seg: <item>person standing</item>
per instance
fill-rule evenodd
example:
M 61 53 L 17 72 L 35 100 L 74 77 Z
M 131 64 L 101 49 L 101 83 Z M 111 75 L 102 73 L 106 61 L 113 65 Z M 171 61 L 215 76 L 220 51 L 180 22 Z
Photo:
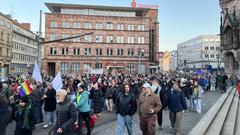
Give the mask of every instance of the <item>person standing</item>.
M 37 84 L 35 89 L 33 89 L 33 93 L 31 94 L 32 98 L 35 102 L 36 118 L 37 122 L 36 120 L 37 123 L 42 123 L 43 121 L 43 117 L 42 108 L 43 102 L 42 98 L 45 92 L 44 88 L 42 87 L 40 83 Z
M 6 135 L 6 129 L 9 122 L 10 124 L 11 119 L 11 115 L 12 111 L 11 110 L 8 106 L 7 104 L 7 100 L 5 96 L 1 94 L 0 95 L 0 135 Z
M 108 111 L 112 112 L 113 108 L 113 101 L 114 87 L 113 85 L 109 86 L 108 86 L 105 94 L 106 102 L 105 100 L 106 106 Z
M 67 96 L 67 94 L 66 90 L 61 89 L 56 92 L 57 109 L 56 107 L 56 124 L 54 128 L 53 127 L 53 132 L 56 134 L 67 135 L 71 135 L 73 132 L 73 130 L 72 130 L 75 125 L 75 121 L 77 120 L 77 111 L 74 104 L 71 102 L 70 97 Z
M 87 135 L 91 135 L 90 118 L 90 111 L 91 111 L 89 103 L 89 94 L 91 94 L 87 91 L 84 91 L 85 86 L 83 84 L 79 83 L 77 86 L 78 90 L 77 88 L 77 95 L 74 101 L 75 105 L 78 110 L 78 126 L 79 126 L 78 130 L 78 134 L 80 135 L 84 134 L 82 132 L 82 128 L 83 122 L 84 120 L 87 128 Z
M 34 123 L 36 118 L 35 119 L 34 109 L 33 109 L 31 101 L 30 101 L 28 96 L 24 96 L 20 98 L 18 108 L 15 114 L 16 127 L 14 135 L 32 135 L 32 131 L 35 127 Z
M 151 86 L 149 83 L 145 83 L 142 87 L 143 87 L 143 92 L 140 94 L 139 99 L 139 110 L 140 124 L 140 128 L 142 131 L 143 135 L 155 135 L 156 133 L 156 128 L 155 130 L 156 125 L 155 123 L 157 119 L 157 114 L 160 110 L 162 106 L 160 101 L 159 96 L 158 96 L 151 90 Z
M 92 105 L 93 111 L 97 116 L 98 117 L 102 116 L 101 115 L 102 107 L 101 101 L 102 101 L 101 99 L 103 95 L 103 93 L 99 87 L 99 83 L 97 82 L 95 82 L 95 83 L 90 91 L 90 96 L 88 97 L 90 97 L 92 101 Z
M 124 130 L 126 125 L 127 130 L 129 135 L 133 135 L 133 130 L 132 126 L 133 116 L 136 112 L 137 108 L 137 101 L 135 96 L 131 91 L 130 86 L 129 84 L 125 84 L 123 87 L 124 89 L 123 91 L 119 93 L 118 97 L 116 99 L 116 103 L 117 121 L 117 135 L 124 135 Z
M 224 73 L 223 72 L 222 79 L 222 93 L 226 93 L 227 85 L 228 76 Z
M 193 94 L 194 92 L 194 100 L 195 110 L 197 113 L 201 113 L 201 106 L 202 94 L 203 90 L 202 87 L 197 83 L 199 82 L 194 82 L 194 87 L 193 85 L 194 89 L 193 92 L 194 90 Z
M 211 86 L 210 91 L 215 91 L 216 85 L 216 81 L 215 76 L 212 75 L 210 78 L 210 80 Z
M 54 122 L 54 112 L 56 109 L 56 92 L 53 88 L 52 84 L 50 83 L 48 83 L 47 86 L 47 90 L 44 96 L 43 95 L 44 105 L 44 109 L 46 116 L 45 125 L 44 123 L 43 128 L 48 128 L 48 126 L 53 124 Z
M 170 118 L 171 126 L 173 129 L 174 135 L 176 132 L 176 135 L 180 135 L 180 126 L 182 114 L 182 111 L 187 109 L 187 105 L 184 93 L 183 93 L 179 87 L 179 84 L 176 82 L 174 82 L 173 87 L 171 91 L 172 92 L 169 92 L 167 100 L 168 100 L 168 107 L 170 111 L 170 115 L 169 113 Z

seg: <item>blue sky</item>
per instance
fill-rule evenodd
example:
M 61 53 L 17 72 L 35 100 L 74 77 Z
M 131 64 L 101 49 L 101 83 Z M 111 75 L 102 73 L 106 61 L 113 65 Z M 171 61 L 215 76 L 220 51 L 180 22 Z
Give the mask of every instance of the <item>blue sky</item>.
M 159 5 L 159 18 L 158 18 L 160 25 L 160 43 L 160 51 L 170 51 L 176 49 L 178 43 L 180 43 L 184 41 L 202 34 L 219 34 L 220 18 L 220 13 L 219 0 L 137 0 L 138 3 L 147 4 L 155 4 Z M 44 4 L 44 2 L 62 3 L 79 4 L 99 5 L 120 6 L 130 6 L 132 0 L 0 0 L 0 12 L 7 14 L 12 14 L 13 18 L 17 19 L 20 22 L 28 22 L 32 23 L 32 28 L 33 32 L 38 31 L 39 19 L 39 14 L 40 8 L 44 12 L 49 12 L 49 11 Z M 44 24 L 44 17 L 43 22 Z

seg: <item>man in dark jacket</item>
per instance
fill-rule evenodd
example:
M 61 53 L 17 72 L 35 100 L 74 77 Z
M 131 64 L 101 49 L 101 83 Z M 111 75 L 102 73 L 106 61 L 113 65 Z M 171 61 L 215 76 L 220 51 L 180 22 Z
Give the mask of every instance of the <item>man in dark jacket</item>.
M 9 105 L 10 101 L 9 103 L 10 99 L 10 98 L 12 95 L 13 94 L 12 91 L 9 86 L 8 83 L 4 82 L 2 84 L 2 91 L 0 91 L 0 93 L 2 93 L 6 98 Z
M 172 91 L 168 93 L 168 107 L 170 111 L 170 119 L 172 128 L 174 128 L 173 130 L 174 134 L 176 131 L 176 135 L 180 135 L 180 126 L 182 114 L 182 111 L 187 109 L 187 106 L 185 96 L 184 94 L 179 87 L 179 85 L 176 81 L 173 85 Z
M 4 95 L 0 94 L 0 135 L 6 135 L 6 129 L 9 122 L 10 124 L 11 118 L 11 111 L 7 104 L 7 101 Z
M 66 90 L 61 89 L 57 91 L 56 95 L 56 99 L 58 104 L 57 105 L 56 115 L 57 119 L 56 124 L 54 128 L 54 132 L 58 134 L 65 135 L 71 135 L 71 134 L 73 131 L 72 130 L 77 119 L 77 111 L 74 104 L 71 101 L 69 97 L 67 97 L 67 93 Z
M 44 96 L 43 95 L 44 105 L 44 109 L 46 116 L 46 120 L 44 125 L 43 128 L 47 128 L 49 126 L 47 125 L 52 125 L 54 121 L 54 112 L 56 109 L 56 100 L 55 95 L 56 97 L 56 92 L 53 88 L 51 83 L 48 83 L 47 86 L 47 90 Z
M 43 102 L 42 98 L 45 92 L 44 88 L 41 86 L 42 85 L 38 83 L 36 87 L 36 89 L 33 89 L 33 93 L 31 95 L 33 100 L 34 100 L 36 112 L 36 122 L 38 123 L 42 123 L 43 121 L 43 117 L 42 108 Z
M 124 131 L 126 125 L 127 129 L 129 135 L 133 135 L 132 122 L 132 114 L 133 116 L 136 112 L 137 108 L 137 101 L 135 95 L 131 92 L 129 83 L 124 85 L 124 89 L 123 91 L 119 93 L 118 97 L 116 99 L 116 103 L 117 121 L 117 135 L 124 135 Z

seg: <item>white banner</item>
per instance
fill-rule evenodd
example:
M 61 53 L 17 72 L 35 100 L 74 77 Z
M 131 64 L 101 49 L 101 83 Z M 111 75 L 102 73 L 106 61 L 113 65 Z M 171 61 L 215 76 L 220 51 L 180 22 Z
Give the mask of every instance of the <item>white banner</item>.
M 38 65 L 36 61 L 35 63 L 34 70 L 33 71 L 32 78 L 36 80 L 36 82 L 40 82 L 42 85 L 42 78 L 40 70 Z
M 59 71 L 51 83 L 52 83 L 53 87 L 56 91 L 62 88 L 63 86 L 61 75 L 60 71 Z
M 103 74 L 103 69 L 91 69 L 90 74 Z

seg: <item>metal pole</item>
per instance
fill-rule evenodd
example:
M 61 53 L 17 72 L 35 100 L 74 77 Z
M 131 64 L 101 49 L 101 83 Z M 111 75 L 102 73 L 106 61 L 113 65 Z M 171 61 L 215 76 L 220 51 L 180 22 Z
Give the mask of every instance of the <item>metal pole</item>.
M 140 65 L 141 67 L 140 63 L 141 65 L 141 52 L 139 47 L 139 62 L 138 69 L 138 73 L 141 74 L 140 69 Z
M 37 57 L 37 63 L 39 64 L 40 61 L 39 61 L 41 58 L 40 59 L 41 55 L 40 56 L 41 48 L 41 44 L 40 39 L 42 35 L 42 10 L 40 10 L 40 16 L 39 29 L 38 38 L 37 39 L 38 45 L 37 50 L 38 48 L 37 52 L 38 50 Z

